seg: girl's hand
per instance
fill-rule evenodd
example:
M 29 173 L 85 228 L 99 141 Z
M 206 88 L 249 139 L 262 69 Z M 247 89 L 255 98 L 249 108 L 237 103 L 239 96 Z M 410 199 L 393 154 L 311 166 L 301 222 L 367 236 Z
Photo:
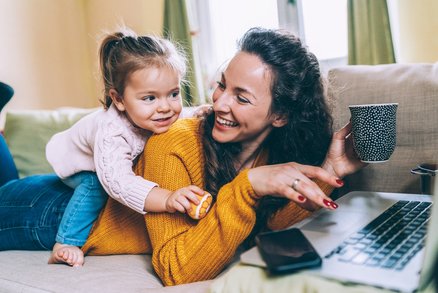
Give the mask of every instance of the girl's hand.
M 331 144 L 327 153 L 324 163 L 322 164 L 322 168 L 334 175 L 341 178 L 353 173 L 366 166 L 367 164 L 360 161 L 355 152 L 353 148 L 353 144 L 351 132 L 352 126 L 350 122 L 347 124 L 338 131 L 334 133 Z
M 192 207 L 191 203 L 198 205 L 200 202 L 198 195 L 200 196 L 204 195 L 205 191 L 198 187 L 193 185 L 189 185 L 191 186 L 184 187 L 168 194 L 165 205 L 167 212 L 173 213 L 177 211 L 183 213 L 187 213 L 191 211 Z
M 311 210 L 320 207 L 331 209 L 335 209 L 339 206 L 331 200 L 319 187 L 316 183 L 311 180 L 312 178 L 321 180 L 334 187 L 341 187 L 343 184 L 342 180 L 319 167 L 309 166 L 292 162 L 289 163 L 257 167 L 249 170 L 248 176 L 254 190 L 259 197 L 269 195 L 288 198 L 299 204 L 304 208 Z

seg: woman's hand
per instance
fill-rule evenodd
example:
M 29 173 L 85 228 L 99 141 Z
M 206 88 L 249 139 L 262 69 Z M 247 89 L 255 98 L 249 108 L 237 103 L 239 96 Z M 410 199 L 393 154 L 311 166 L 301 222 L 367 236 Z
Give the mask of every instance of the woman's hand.
M 360 169 L 366 166 L 367 164 L 360 161 L 355 152 L 353 148 L 353 144 L 351 132 L 352 127 L 351 122 L 348 123 L 338 131 L 334 133 L 331 144 L 327 153 L 324 163 L 322 164 L 322 168 L 337 177 L 342 178 L 350 174 L 354 173 Z
M 299 204 L 304 208 L 311 210 L 320 207 L 331 209 L 335 209 L 339 206 L 331 200 L 319 187 L 316 183 L 311 180 L 312 178 L 321 180 L 334 187 L 340 187 L 344 184 L 340 179 L 319 167 L 309 166 L 292 162 L 289 163 L 257 167 L 249 170 L 248 176 L 254 190 L 259 197 L 269 195 L 288 198 Z

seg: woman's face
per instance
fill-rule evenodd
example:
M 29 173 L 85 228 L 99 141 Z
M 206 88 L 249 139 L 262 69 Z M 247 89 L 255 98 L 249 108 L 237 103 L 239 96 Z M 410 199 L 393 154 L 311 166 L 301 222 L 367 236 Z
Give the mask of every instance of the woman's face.
M 264 64 L 258 56 L 244 52 L 239 52 L 232 59 L 223 73 L 216 89 L 213 94 L 213 109 L 215 113 L 215 122 L 212 134 L 214 139 L 221 143 L 238 142 L 242 143 L 243 148 L 257 148 L 269 134 L 273 127 L 278 127 L 283 126 L 286 122 L 281 122 L 277 115 L 269 113 L 272 100 L 270 85 L 271 85 L 272 74 L 268 67 Z

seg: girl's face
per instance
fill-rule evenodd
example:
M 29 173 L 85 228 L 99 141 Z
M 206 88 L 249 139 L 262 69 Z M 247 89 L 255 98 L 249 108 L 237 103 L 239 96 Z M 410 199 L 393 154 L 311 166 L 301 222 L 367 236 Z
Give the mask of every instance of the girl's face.
M 272 100 L 271 89 L 272 74 L 268 67 L 264 64 L 258 56 L 244 52 L 239 52 L 230 62 L 223 73 L 218 85 L 213 94 L 213 110 L 215 113 L 215 122 L 212 134 L 214 139 L 220 143 L 237 142 L 241 142 L 244 150 L 248 148 L 256 149 L 268 135 L 273 127 L 281 127 L 286 123 L 285 119 L 281 119 L 277 115 L 269 113 Z
M 178 73 L 167 67 L 150 67 L 133 72 L 129 77 L 122 97 L 118 96 L 116 90 L 109 90 L 117 109 L 126 113 L 128 119 L 137 127 L 156 133 L 161 133 L 166 132 L 173 123 L 177 120 L 182 108 L 182 104 L 180 92 L 180 77 Z

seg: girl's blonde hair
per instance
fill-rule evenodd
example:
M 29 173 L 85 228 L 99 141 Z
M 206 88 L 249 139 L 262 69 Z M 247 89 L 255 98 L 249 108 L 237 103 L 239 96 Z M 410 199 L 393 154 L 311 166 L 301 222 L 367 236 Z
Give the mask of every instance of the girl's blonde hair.
M 99 50 L 99 54 L 100 68 L 104 85 L 104 97 L 101 102 L 107 110 L 110 107 L 112 100 L 109 94 L 110 89 L 115 89 L 122 96 L 130 75 L 136 71 L 153 66 L 158 67 L 166 66 L 174 70 L 180 75 L 183 81 L 186 73 L 186 58 L 182 49 L 168 40 L 152 35 L 137 36 L 135 32 L 127 28 L 120 30 L 120 31 L 108 34 L 104 37 Z

